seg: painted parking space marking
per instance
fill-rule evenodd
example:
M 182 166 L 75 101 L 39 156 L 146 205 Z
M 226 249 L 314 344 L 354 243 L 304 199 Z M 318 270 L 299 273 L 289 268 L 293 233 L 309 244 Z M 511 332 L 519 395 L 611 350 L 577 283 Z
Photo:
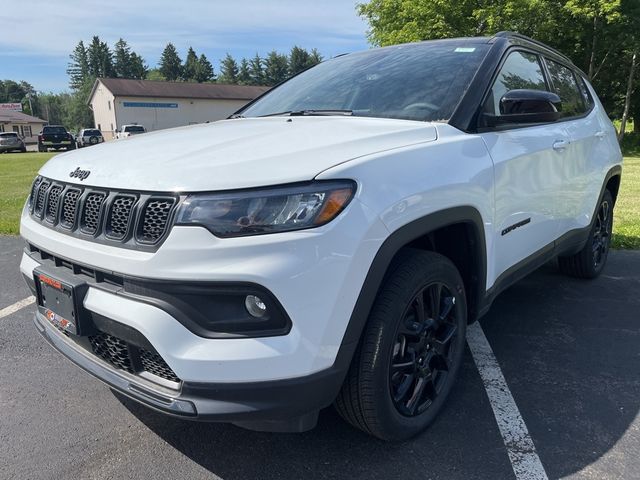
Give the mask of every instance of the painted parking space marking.
M 468 326 L 467 335 L 467 342 L 483 382 L 497 423 L 507 451 L 515 476 L 517 480 L 549 480 L 538 455 L 535 446 L 508 386 L 492 349 L 479 323 L 475 323 Z
M 23 308 L 32 304 L 36 301 L 34 296 L 30 296 L 11 305 L 0 310 L 0 319 L 16 312 Z

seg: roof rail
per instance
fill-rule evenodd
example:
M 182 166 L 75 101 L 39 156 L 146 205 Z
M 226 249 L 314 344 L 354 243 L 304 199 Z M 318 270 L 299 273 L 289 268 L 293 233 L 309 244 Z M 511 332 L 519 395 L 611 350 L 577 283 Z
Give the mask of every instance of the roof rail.
M 554 53 L 559 56 L 567 60 L 573 64 L 573 63 L 569 57 L 561 52 L 547 45 L 540 41 L 534 39 L 522 34 L 516 32 L 510 31 L 502 31 L 495 34 L 494 37 L 505 38 L 514 38 L 526 41 L 527 42 L 532 43 Z

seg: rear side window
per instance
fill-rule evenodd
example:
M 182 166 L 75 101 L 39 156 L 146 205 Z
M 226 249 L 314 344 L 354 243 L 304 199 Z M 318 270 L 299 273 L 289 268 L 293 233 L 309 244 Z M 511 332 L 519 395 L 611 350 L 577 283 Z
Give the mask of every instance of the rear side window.
M 584 100 L 584 94 L 580 89 L 573 71 L 563 65 L 551 60 L 545 59 L 555 91 L 561 97 L 562 105 L 561 118 L 573 117 L 583 115 L 587 110 Z
M 144 127 L 140 126 L 126 126 L 124 129 L 125 132 L 145 132 Z
M 500 100 L 504 94 L 511 90 L 522 89 L 547 90 L 547 87 L 541 65 L 537 55 L 525 52 L 517 51 L 510 54 L 501 68 L 485 105 L 484 112 L 495 115 L 500 115 Z
M 43 133 L 46 134 L 62 134 L 67 133 L 65 128 L 61 126 L 45 126 L 43 129 Z

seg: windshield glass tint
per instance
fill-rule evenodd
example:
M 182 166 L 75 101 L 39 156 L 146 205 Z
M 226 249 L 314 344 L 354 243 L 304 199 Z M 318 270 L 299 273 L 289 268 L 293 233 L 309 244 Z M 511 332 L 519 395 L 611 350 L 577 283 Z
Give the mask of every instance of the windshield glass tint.
M 0 133 L 0 137 L 7 138 L 17 138 L 18 135 L 15 133 Z
M 91 135 L 101 135 L 100 131 L 96 130 L 85 130 L 83 134 L 84 136 Z
M 144 128 L 141 126 L 127 126 L 129 127 L 125 127 L 125 132 L 144 132 Z
M 261 116 L 283 112 L 305 110 L 352 110 L 354 116 L 380 117 L 427 121 L 445 121 L 449 119 L 488 50 L 488 45 L 476 43 L 449 42 L 445 41 L 403 45 L 353 54 L 328 60 L 306 71 L 273 90 L 241 113 L 245 117 Z

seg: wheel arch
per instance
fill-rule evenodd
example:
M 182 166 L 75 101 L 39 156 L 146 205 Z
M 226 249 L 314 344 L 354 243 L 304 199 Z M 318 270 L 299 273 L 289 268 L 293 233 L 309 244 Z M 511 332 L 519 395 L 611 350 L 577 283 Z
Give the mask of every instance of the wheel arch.
M 459 270 L 461 258 L 451 258 L 451 251 L 439 248 L 438 235 L 445 231 L 465 230 L 464 240 L 469 248 L 467 258 L 473 262 L 461 274 L 466 279 L 465 286 L 467 293 L 468 318 L 471 322 L 477 318 L 485 293 L 487 263 L 484 224 L 481 214 L 474 206 L 461 206 L 438 211 L 415 220 L 399 228 L 388 237 L 379 249 L 371 264 L 352 313 L 341 346 L 341 350 L 350 345 L 350 354 L 354 351 L 366 323 L 377 294 L 393 261 L 402 249 L 409 247 L 439 252 L 451 259 Z M 349 361 L 352 355 L 346 354 Z

